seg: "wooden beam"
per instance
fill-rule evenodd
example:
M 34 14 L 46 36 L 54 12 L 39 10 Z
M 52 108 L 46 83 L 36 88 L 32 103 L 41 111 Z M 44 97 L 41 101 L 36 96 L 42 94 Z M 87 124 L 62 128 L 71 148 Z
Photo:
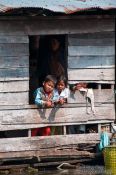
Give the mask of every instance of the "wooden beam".
M 115 97 L 114 90 L 110 89 L 93 89 L 94 97 L 95 104 L 97 102 L 102 104 L 103 103 L 109 103 L 113 102 L 114 104 L 115 100 Z M 70 95 L 68 99 L 68 103 L 86 103 L 86 97 L 79 91 L 74 92 L 76 93 L 70 92 Z
M 41 149 L 61 148 L 67 148 L 68 146 L 72 147 L 72 145 L 78 145 L 80 143 L 95 143 L 99 141 L 100 139 L 100 138 L 99 134 L 98 134 L 90 133 L 92 134 L 87 134 L 69 135 L 64 135 L 56 136 L 58 135 L 52 136 L 48 136 L 34 137 L 28 138 L 30 137 L 20 138 L 5 138 L 0 140 L 0 153 L 8 152 L 13 151 L 17 152 L 18 151 L 41 151 Z
M 29 56 L 0 56 L 0 68 L 14 68 L 12 67 L 16 68 L 17 66 L 17 68 L 24 67 L 29 67 Z
M 55 126 L 61 126 L 65 125 L 66 126 L 73 125 L 77 125 L 86 124 L 84 125 L 89 124 L 101 124 L 108 123 L 106 124 L 112 123 L 115 121 L 111 119 L 111 120 L 108 119 L 104 120 L 105 119 L 98 120 L 100 119 L 96 120 L 98 119 L 89 121 L 81 122 L 76 122 L 72 123 L 74 122 L 68 123 L 69 122 L 63 123 L 55 123 L 39 124 L 24 124 L 26 123 L 22 124 L 0 124 L 0 131 L 9 131 L 16 130 L 14 131 L 22 130 L 26 130 L 36 128 L 46 127 L 47 125 L 47 127 L 50 126 L 48 127 Z
M 5 68 L 7 69 L 3 68 L 5 69 L 0 69 L 0 81 L 7 80 L 5 81 L 10 80 L 18 80 L 19 77 L 22 81 L 24 78 L 29 78 L 29 69 L 27 68 L 23 68 L 19 67 L 21 68 Z
M 63 126 L 63 135 L 64 135 L 68 134 L 66 132 L 66 126 Z
M 0 44 L 0 56 L 28 56 L 29 54 L 29 45 L 26 43 L 6 43 L 4 44 Z
M 100 40 L 105 38 L 108 39 L 106 38 L 110 38 L 114 39 L 115 33 L 115 31 L 102 31 L 104 32 L 100 31 L 102 32 L 97 32 L 91 33 L 87 32 L 89 33 L 81 33 L 77 34 L 79 33 L 72 34 L 68 36 L 68 43 L 70 43 L 70 39 L 73 40 L 74 38 L 74 41 L 78 39 L 76 38 L 81 39 L 85 39 L 86 37 L 87 40 L 92 39 L 96 39 L 94 40 L 99 39 Z
M 62 155 L 64 158 L 64 156 L 68 158 L 71 157 L 75 156 L 76 157 L 87 157 L 85 158 L 90 157 L 94 157 L 95 155 L 95 153 L 91 153 L 86 151 L 78 151 L 75 149 L 76 150 L 72 149 L 74 150 L 69 149 L 65 150 L 67 149 L 63 150 L 65 149 L 58 150 L 55 148 L 50 148 L 49 150 L 47 149 L 42 150 L 41 148 L 41 151 L 17 151 L 3 152 L 5 153 L 0 152 L 0 158 L 2 159 L 7 158 L 5 159 L 10 158 L 10 159 L 13 158 L 25 158 L 23 157 L 27 158 L 38 157 L 40 156 L 40 158 L 43 157 L 47 157 L 47 159 L 49 154 L 49 157 L 57 157 L 55 156 L 59 157 L 59 155 L 62 159 Z
M 35 35 L 58 34 L 62 34 L 87 33 L 89 32 L 90 33 L 106 31 L 114 31 L 115 29 L 115 19 L 109 19 L 111 18 L 103 19 L 102 17 L 98 19 L 95 19 L 97 18 L 86 20 L 88 19 L 72 19 L 74 18 L 68 19 L 57 19 L 47 20 L 47 18 L 43 18 L 39 20 L 35 18 L 23 20 L 8 20 L 0 21 L 0 35 L 18 35 L 16 36 L 23 35 Z M 60 22 L 60 26 L 59 24 Z
M 115 55 L 105 56 L 96 56 L 98 55 L 94 56 L 95 55 L 91 56 L 92 55 L 88 56 L 69 56 L 68 59 L 68 67 L 69 69 L 74 68 L 85 68 L 83 69 L 88 68 L 114 68 L 115 66 Z
M 115 47 L 111 46 L 69 46 L 68 49 L 68 55 L 71 56 L 98 56 L 96 55 L 101 56 L 106 56 L 115 55 Z
M 115 79 L 115 74 L 114 76 L 115 70 L 113 69 L 92 69 L 88 68 L 90 69 L 68 69 L 68 79 L 71 80 L 84 80 L 82 81 L 87 80 L 91 80 L 91 81 L 93 80 L 98 81 L 102 81 L 100 80 L 105 81 L 105 80 L 114 81 Z
M 20 92 L 8 93 L 10 92 L 6 93 L 7 92 L 3 93 L 0 93 L 0 105 L 10 105 L 8 104 L 13 105 L 19 105 L 28 104 L 29 102 L 29 92 L 27 91 L 28 92 L 24 92 L 18 91 Z
M 0 36 L 0 42 L 1 44 L 6 43 L 29 43 L 29 38 L 28 37 L 24 35 L 24 36 L 10 35 L 6 35 L 4 36 Z
M 8 81 L 0 82 L 0 93 L 4 92 L 20 92 L 29 91 L 29 81 L 24 81 L 26 80 L 22 81 L 24 80 L 20 81 Z M 11 94 L 13 95 L 15 93 Z
M 90 83 L 103 84 L 110 84 L 114 85 L 115 84 L 115 80 L 111 81 L 113 80 L 86 80 L 86 83 Z M 68 80 L 68 83 L 71 84 L 75 84 L 81 82 L 85 82 L 85 80 Z
M 86 104 L 85 107 L 81 106 L 77 107 L 72 107 L 75 105 L 71 105 L 73 106 L 69 108 L 45 109 L 23 109 L 23 107 L 18 109 L 5 110 L 1 109 L 0 112 L 0 118 L 1 124 L 7 124 L 5 125 L 12 124 L 10 125 L 25 124 L 50 124 L 55 123 L 53 124 L 64 123 L 75 123 L 92 121 L 105 120 L 114 120 L 115 118 L 115 114 L 114 105 L 112 104 L 99 104 L 99 106 L 95 106 L 95 110 L 96 112 L 95 117 L 91 112 L 90 115 L 86 114 Z
M 99 38 L 95 35 L 97 34 L 95 33 L 94 32 L 95 37 L 93 39 L 91 35 L 90 36 L 86 36 L 88 37 L 87 39 L 85 35 L 85 39 L 83 36 L 81 39 L 82 34 L 78 39 L 78 36 L 75 36 L 75 38 L 70 37 L 68 41 L 70 47 L 71 46 L 111 46 L 115 45 L 115 37 L 114 37 L 115 35 L 113 37 L 113 38 L 110 38 L 108 35 L 105 39 L 103 34 L 101 38 Z

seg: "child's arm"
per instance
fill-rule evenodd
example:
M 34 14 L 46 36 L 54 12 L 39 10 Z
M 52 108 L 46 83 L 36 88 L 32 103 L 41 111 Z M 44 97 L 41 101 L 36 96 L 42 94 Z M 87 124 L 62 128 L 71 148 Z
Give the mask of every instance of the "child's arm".
M 86 89 L 88 84 L 86 83 L 76 83 L 78 84 L 73 84 L 69 85 L 69 89 L 74 92 L 77 90 L 79 90 L 83 88 L 85 88 Z
M 35 98 L 35 104 L 41 107 L 44 107 L 45 105 L 45 101 L 42 100 L 42 94 L 40 90 L 41 89 L 37 89 L 36 95 Z

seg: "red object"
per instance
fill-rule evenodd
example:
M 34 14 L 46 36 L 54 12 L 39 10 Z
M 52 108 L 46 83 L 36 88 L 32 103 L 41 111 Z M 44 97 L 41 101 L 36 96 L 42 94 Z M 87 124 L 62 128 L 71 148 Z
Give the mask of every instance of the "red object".
M 51 134 L 51 130 L 50 127 L 42 127 L 44 128 L 40 128 L 32 129 L 31 134 L 31 136 L 38 136 L 36 135 L 43 136 L 49 136 Z

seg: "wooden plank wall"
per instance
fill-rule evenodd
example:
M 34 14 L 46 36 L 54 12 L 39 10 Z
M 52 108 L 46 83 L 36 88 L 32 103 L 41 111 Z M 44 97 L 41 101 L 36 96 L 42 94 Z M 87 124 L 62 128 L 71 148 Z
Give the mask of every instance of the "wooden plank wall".
M 62 155 L 69 156 L 74 156 L 72 155 L 78 156 L 82 158 L 83 154 L 85 156 L 90 156 L 91 154 L 91 153 L 86 151 L 82 151 L 82 149 L 78 149 L 83 147 L 81 146 L 83 143 L 84 150 L 85 148 L 86 143 L 90 144 L 95 145 L 96 141 L 98 144 L 99 140 L 99 136 L 100 135 L 92 133 L 94 134 L 82 134 L 75 137 L 75 135 L 65 136 L 55 136 L 41 137 L 23 138 L 15 138 L 1 139 L 0 146 L 0 158 L 6 158 L 11 157 L 9 158 L 26 157 L 44 157 L 44 156 L 48 158 L 48 157 L 59 156 L 64 156 Z M 69 144 L 69 139 L 70 141 L 70 146 L 68 146 Z
M 85 99 L 77 92 L 68 99 L 68 104 L 63 106 L 62 108 L 46 109 L 38 109 L 38 107 L 34 105 L 29 105 L 29 46 L 28 35 L 38 35 L 61 34 L 68 34 L 68 77 L 70 82 L 85 81 L 91 81 L 101 86 L 101 83 L 109 83 L 114 84 L 114 25 L 115 27 L 114 19 L 108 18 L 92 18 L 88 20 L 86 18 L 78 19 L 74 18 L 74 19 L 53 18 L 49 19 L 27 18 L 23 19 L 20 16 L 20 19 L 11 20 L 1 19 L 0 22 L 0 131 L 19 130 L 36 128 L 46 126 L 60 126 L 73 124 L 104 123 L 109 123 L 113 122 L 115 117 L 114 104 L 114 96 L 111 98 L 113 88 L 109 89 L 101 89 L 99 88 L 94 90 L 95 96 L 95 101 L 96 117 L 92 114 L 88 115 L 86 113 L 86 106 Z M 95 143 L 99 141 L 99 134 L 92 134 L 84 135 L 70 135 L 44 137 L 8 138 L 0 139 L 0 158 L 32 156 L 38 156 L 71 155 L 83 155 L 77 149 L 79 143 Z M 72 144 L 76 151 L 67 149 L 68 146 L 72 148 Z M 106 101 L 108 97 L 110 99 L 107 105 Z
M 24 127 L 23 124 L 28 125 L 34 124 L 32 125 L 33 127 L 35 123 L 36 128 L 37 126 L 41 127 L 45 125 L 44 124 L 49 126 L 52 125 L 70 125 L 71 123 L 76 124 L 76 123 L 79 124 L 83 122 L 83 123 L 87 123 L 91 122 L 96 123 L 96 120 L 99 124 L 100 120 L 114 121 L 114 116 L 115 116 L 113 108 L 114 108 L 114 105 L 112 104 L 98 104 L 95 106 L 96 112 L 96 116 L 92 115 L 92 112 L 90 115 L 86 114 L 86 110 L 85 103 L 82 107 L 82 105 L 72 104 L 72 108 L 70 104 L 69 105 L 65 105 L 65 106 L 61 108 L 51 109 L 38 109 L 37 107 L 33 109 L 29 109 L 29 108 L 25 106 L 26 107 L 23 106 L 18 109 L 19 108 L 15 109 L 9 107 L 9 109 L 0 109 L 0 121 L 1 125 L 4 125 L 4 127 L 1 127 L 1 130 L 7 130 L 7 125 L 12 125 L 12 130 L 15 124 L 16 125 L 21 125 L 23 126 L 19 126 L 22 128 Z
M 19 105 L 28 104 L 29 88 L 29 45 L 28 36 L 20 36 L 20 37 L 16 35 L 4 35 L 4 36 L 0 34 L 0 105 Z
M 52 19 L 47 20 L 43 19 L 39 20 L 39 25 L 38 25 L 37 19 L 31 20 L 26 19 L 24 20 L 20 19 L 18 22 L 15 20 L 0 20 L 0 94 L 1 116 L 6 114 L 2 110 L 2 106 L 6 104 L 6 111 L 8 105 L 13 105 L 12 109 L 17 110 L 17 105 L 24 105 L 28 105 L 29 103 L 28 99 L 29 97 L 29 46 L 28 35 L 32 35 L 51 34 L 69 34 L 68 37 L 68 77 L 70 82 L 83 81 L 91 81 L 99 84 L 106 82 L 114 84 L 114 23 L 114 19 L 108 18 L 102 18 L 100 19 L 96 18 L 92 18 L 87 21 L 85 18 L 79 19 Z M 114 103 L 113 88 L 109 89 L 103 89 L 98 91 L 98 89 L 94 89 L 95 99 L 95 105 L 98 109 L 98 105 L 105 102 L 109 100 L 110 103 Z M 72 94 L 68 100 L 70 106 L 75 112 L 75 107 L 73 104 L 77 105 L 78 103 L 83 108 L 82 112 L 86 106 L 85 102 L 85 98 L 78 92 L 74 93 L 76 94 Z M 35 115 L 35 110 L 29 105 L 28 110 L 31 110 L 31 116 Z M 21 106 L 20 111 L 23 115 L 20 116 L 25 116 L 25 107 L 23 111 L 22 106 Z M 63 25 L 62 29 L 57 25 L 59 20 Z M 67 118 L 67 122 L 74 122 L 71 116 L 71 120 Z M 68 106 L 63 108 L 67 111 Z M 10 117 L 15 116 L 12 112 Z M 76 108 L 78 115 L 79 108 Z M 115 118 L 111 115 L 111 120 Z M 89 115 L 87 119 L 88 121 L 90 116 Z M 89 27 L 93 25 L 93 28 Z M 7 113 L 6 116 L 10 116 Z M 68 24 L 71 23 L 70 27 Z M 85 26 L 82 25 L 84 22 Z M 46 23 L 46 28 L 44 27 Z M 75 120 L 78 122 L 80 120 Z M 80 113 L 79 111 L 80 116 L 82 116 Z
M 114 86 L 115 82 L 115 33 L 113 32 L 109 32 L 105 31 L 103 32 L 92 32 L 94 33 L 89 32 L 85 34 L 83 32 L 79 34 L 68 35 L 68 73 L 69 85 L 70 83 L 85 82 L 95 85 L 95 89 L 93 85 L 93 88 L 95 100 L 95 107 L 99 112 L 99 113 L 96 117 L 96 120 L 100 120 L 99 119 L 100 111 L 104 110 L 104 103 L 112 104 L 116 103 L 115 102 Z M 71 96 L 68 100 L 68 102 L 74 104 L 81 103 L 86 103 L 86 100 L 82 94 L 78 91 L 75 94 L 71 93 L 72 99 Z M 111 114 L 110 111 L 107 107 L 107 115 L 111 116 L 113 113 L 115 117 L 115 108 L 113 104 L 112 109 L 112 110 Z M 96 104 L 100 104 L 99 107 L 96 108 Z
M 114 66 L 115 68 L 115 36 L 114 32 L 99 32 L 97 33 L 92 33 L 73 35 L 69 35 L 68 40 L 68 70 L 68 76 L 69 80 L 78 80 L 76 81 L 85 80 L 91 80 L 95 82 L 100 81 L 104 82 L 105 80 L 110 82 L 115 80 L 115 76 L 114 75 L 115 71 Z
M 12 17 L 8 20 L 7 16 L 6 18 L 2 18 L 1 16 L 0 25 L 0 31 L 1 35 L 5 35 L 5 34 L 18 36 L 23 35 L 41 35 L 63 34 L 90 33 L 109 31 L 114 31 L 115 25 L 115 19 L 114 17 L 104 16 L 92 16 L 92 15 L 88 17 L 86 16 L 82 16 L 60 17 L 40 17 L 29 17 L 25 18 L 21 17 Z

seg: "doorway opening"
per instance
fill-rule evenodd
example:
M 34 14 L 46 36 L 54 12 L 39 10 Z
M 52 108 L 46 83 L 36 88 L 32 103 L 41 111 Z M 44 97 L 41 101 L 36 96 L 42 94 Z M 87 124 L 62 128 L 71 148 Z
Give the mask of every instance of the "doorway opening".
M 41 86 L 46 76 L 49 74 L 56 76 L 56 79 L 60 74 L 60 72 L 58 68 L 60 64 L 60 68 L 62 67 L 65 76 L 67 77 L 67 58 L 66 35 L 46 35 L 42 36 L 36 35 L 32 35 L 34 36 L 29 36 L 29 55 L 30 53 L 29 60 L 29 66 L 30 64 L 29 72 L 30 76 L 29 87 L 30 91 L 29 96 L 29 104 L 34 104 L 33 94 L 36 89 Z M 58 65 L 57 63 L 58 61 Z

